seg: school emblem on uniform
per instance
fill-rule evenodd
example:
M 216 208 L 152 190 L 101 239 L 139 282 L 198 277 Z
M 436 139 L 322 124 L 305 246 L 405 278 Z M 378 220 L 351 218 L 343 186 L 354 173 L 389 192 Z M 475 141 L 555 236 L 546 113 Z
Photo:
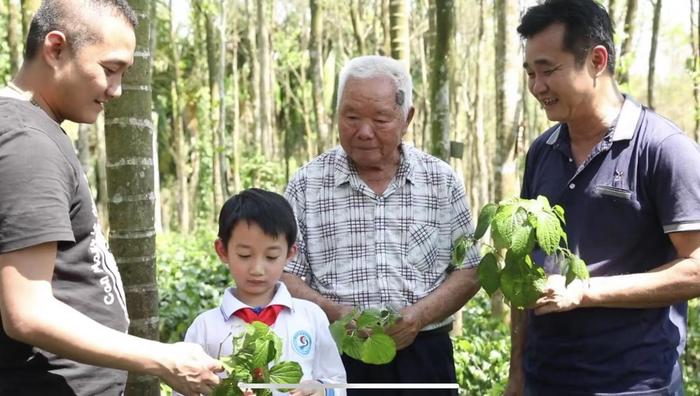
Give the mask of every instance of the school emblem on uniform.
M 295 333 L 292 339 L 292 345 L 294 350 L 299 354 L 303 356 L 307 356 L 310 354 L 312 346 L 312 339 L 310 334 L 307 331 L 301 330 Z

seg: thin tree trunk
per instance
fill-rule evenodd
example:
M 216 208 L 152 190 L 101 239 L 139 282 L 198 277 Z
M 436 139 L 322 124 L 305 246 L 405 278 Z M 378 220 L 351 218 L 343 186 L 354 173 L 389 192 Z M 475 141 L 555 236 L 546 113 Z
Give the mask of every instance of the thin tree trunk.
M 10 63 L 10 73 L 13 77 L 20 68 L 22 60 L 21 49 L 21 39 L 19 36 L 21 31 L 20 22 L 20 11 L 16 2 L 16 0 L 6 0 L 6 6 L 8 14 L 7 27 L 7 42 L 9 47 Z
M 355 40 L 357 47 L 357 54 L 365 54 L 365 38 L 363 30 L 361 10 L 357 0 L 352 0 L 349 4 L 349 9 L 353 31 L 353 37 Z M 313 12 L 314 14 L 313 6 L 318 7 L 316 1 L 312 0 L 311 2 L 312 26 L 313 24 Z
M 635 20 L 638 0 L 627 0 L 627 8 L 625 16 L 624 29 L 624 38 L 622 42 L 619 58 L 622 63 L 621 71 L 618 78 L 618 82 L 621 84 L 627 84 L 629 81 L 629 69 L 631 61 L 627 59 L 631 57 L 632 44 L 635 32 Z
M 107 186 L 106 153 L 104 119 L 102 114 L 96 124 L 96 150 L 95 154 L 96 158 L 96 180 L 97 192 L 96 201 L 97 209 L 103 232 L 107 234 L 109 227 L 109 198 Z
M 662 0 L 655 0 L 654 5 L 654 13 L 652 31 L 651 44 L 649 58 L 649 66 L 647 86 L 647 103 L 650 108 L 654 109 L 654 87 L 655 67 L 657 47 L 660 16 L 662 4 Z
M 380 15 L 383 34 L 383 39 L 380 50 L 380 54 L 387 56 L 391 55 L 391 33 L 390 10 L 390 0 L 379 0 L 381 1 L 380 5 L 381 9 Z
M 177 39 L 177 28 L 174 24 L 173 17 L 173 0 L 169 0 L 169 6 L 170 14 L 169 18 L 170 28 L 170 59 L 172 71 L 172 78 L 170 87 L 172 120 L 171 128 L 175 147 L 174 156 L 177 191 L 178 219 L 179 231 L 185 234 L 189 233 L 191 229 L 191 215 L 189 193 L 187 164 L 189 148 L 184 133 L 184 123 L 182 115 L 183 109 L 183 105 L 181 95 L 179 91 L 182 83 L 180 64 L 179 42 Z
M 249 23 L 247 27 L 248 34 L 247 41 L 249 45 L 249 52 L 247 58 L 250 65 L 250 82 L 249 86 L 250 92 L 250 103 L 252 104 L 253 136 L 253 143 L 256 153 L 262 152 L 261 104 L 260 101 L 260 66 L 258 54 L 258 48 L 256 34 L 256 29 L 254 25 Z M 252 0 L 246 0 L 247 17 L 249 21 L 254 20 L 254 5 L 250 5 Z
M 40 5 L 42 1 L 38 0 L 21 0 L 22 18 L 22 37 L 26 38 L 28 33 L 31 21 Z
M 233 183 L 232 190 L 236 192 L 241 190 L 240 169 L 241 146 L 240 123 L 239 75 L 238 62 L 239 39 L 238 34 L 238 13 L 232 13 L 231 30 L 233 34 L 232 41 L 232 59 L 231 63 L 232 67 L 231 71 L 232 89 L 232 142 L 231 146 L 232 160 L 232 177 Z
M 409 71 L 410 67 L 410 57 L 409 34 L 409 7 L 408 0 L 390 0 L 389 9 L 390 7 L 390 23 L 391 45 L 391 55 L 394 59 L 401 60 Z
M 331 146 L 331 140 L 329 134 L 329 120 L 327 119 L 324 96 L 323 54 L 321 39 L 322 41 L 323 10 L 317 0 L 310 0 L 310 9 L 311 17 L 309 47 L 309 57 L 311 69 L 312 95 L 315 120 L 315 128 L 317 135 L 317 142 L 316 153 L 321 154 Z
M 155 262 L 154 163 L 152 144 L 154 131 L 151 115 L 151 70 L 149 1 L 145 0 L 128 0 L 138 15 L 140 28 L 136 30 L 137 45 L 134 65 L 124 77 L 122 86 L 123 96 L 107 105 L 105 115 L 110 227 L 110 244 L 124 282 L 128 309 L 131 320 L 129 332 L 140 337 L 158 340 L 158 297 Z M 130 372 L 126 391 L 126 395 L 160 395 L 159 378 Z
M 489 199 L 489 184 L 490 176 L 486 143 L 486 135 L 484 125 L 484 100 L 482 79 L 484 73 L 481 67 L 481 62 L 477 60 L 475 63 L 475 110 L 475 128 L 476 134 L 475 145 L 474 172 L 477 173 L 477 188 L 478 206 L 472 206 L 474 211 L 477 212 Z M 476 54 L 482 53 L 482 45 L 484 38 L 484 21 L 485 17 L 483 0 L 479 1 L 479 21 L 478 36 L 476 42 L 477 47 Z
M 219 187 L 224 200 L 228 197 L 229 193 L 228 180 L 228 163 L 227 159 L 226 118 L 226 108 L 227 110 L 226 99 L 225 71 L 226 65 L 226 46 L 227 48 L 226 35 L 227 9 L 226 0 L 220 0 L 219 4 L 221 14 L 218 29 L 220 34 L 219 43 L 219 64 L 218 71 L 219 103 L 219 125 L 217 131 L 217 137 L 218 145 L 220 149 L 217 154 L 219 158 L 219 171 L 221 178 L 221 183 Z
M 449 158 L 450 114 L 449 60 L 454 33 L 454 0 L 436 0 L 436 24 L 437 30 L 435 38 L 431 69 L 432 74 L 431 85 L 431 101 L 432 105 L 431 118 L 431 153 L 447 162 Z
M 697 2 L 697 0 L 689 0 L 690 4 L 690 40 L 692 51 L 692 75 L 694 107 L 694 120 L 693 135 L 697 141 L 700 141 L 700 6 Z
M 257 0 L 257 27 L 258 49 L 258 56 L 260 68 L 259 82 L 260 86 L 259 92 L 260 106 L 260 124 L 262 139 L 263 151 L 267 159 L 271 159 L 274 154 L 274 145 L 272 125 L 272 97 L 273 95 L 271 81 L 272 68 L 270 50 L 269 32 L 266 12 L 264 11 L 268 0 Z
M 224 200 L 222 190 L 223 180 L 221 172 L 221 154 L 223 150 L 222 139 L 220 132 L 220 112 L 221 92 L 219 84 L 221 71 L 219 70 L 220 64 L 217 56 L 220 50 L 214 21 L 215 15 L 208 12 L 204 16 L 205 20 L 206 36 L 206 45 L 210 102 L 209 111 L 211 123 L 212 165 L 212 182 L 213 204 L 215 208 L 220 208 L 223 204 Z

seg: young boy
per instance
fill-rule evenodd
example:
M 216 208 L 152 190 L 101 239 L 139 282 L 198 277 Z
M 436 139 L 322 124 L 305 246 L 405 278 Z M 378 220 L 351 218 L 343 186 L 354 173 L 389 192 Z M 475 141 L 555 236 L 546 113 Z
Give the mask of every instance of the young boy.
M 304 375 L 301 382 L 346 383 L 346 374 L 336 346 L 329 331 L 329 323 L 324 312 L 312 302 L 291 297 L 284 284 L 279 281 L 283 268 L 296 253 L 297 224 L 291 207 L 282 195 L 259 189 L 248 189 L 230 198 L 222 207 L 219 217 L 219 232 L 214 247 L 221 261 L 227 264 L 236 286 L 226 289 L 220 307 L 204 312 L 197 317 L 186 333 L 185 340 L 200 344 L 209 355 L 215 358 L 232 355 L 232 336 L 242 333 L 246 322 L 261 321 L 271 326 L 272 331 L 282 339 L 283 347 L 281 359 L 296 361 L 301 365 Z M 319 390 L 299 389 L 290 393 L 297 396 L 345 395 L 339 390 Z

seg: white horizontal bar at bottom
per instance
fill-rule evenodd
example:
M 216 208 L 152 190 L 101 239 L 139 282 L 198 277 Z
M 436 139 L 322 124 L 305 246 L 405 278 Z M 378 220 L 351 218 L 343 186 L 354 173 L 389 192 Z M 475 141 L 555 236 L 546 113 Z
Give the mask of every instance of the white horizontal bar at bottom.
M 290 384 L 254 383 L 241 383 L 237 383 L 240 389 L 330 389 L 459 389 L 459 385 L 455 383 L 350 383 L 346 384 L 342 383 L 312 383 Z

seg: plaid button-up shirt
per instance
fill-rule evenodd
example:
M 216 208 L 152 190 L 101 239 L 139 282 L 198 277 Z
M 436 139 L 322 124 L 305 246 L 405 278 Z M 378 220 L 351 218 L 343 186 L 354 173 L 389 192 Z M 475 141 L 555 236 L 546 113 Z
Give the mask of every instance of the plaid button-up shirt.
M 396 174 L 386 190 L 380 195 L 375 193 L 360 177 L 350 159 L 340 146 L 330 150 L 301 168 L 287 186 L 285 194 L 294 209 L 299 224 L 298 253 L 284 271 L 305 278 L 310 287 L 333 301 L 365 309 L 372 307 L 389 307 L 397 309 L 413 304 L 436 289 L 455 268 L 451 264 L 452 243 L 462 235 L 473 232 L 471 215 L 467 205 L 463 184 L 446 163 L 406 144 L 401 145 L 401 163 Z M 461 268 L 474 268 L 479 262 L 478 250 L 475 246 L 469 251 Z M 442 322 L 429 325 L 426 329 L 442 326 L 450 322 L 451 317 Z

